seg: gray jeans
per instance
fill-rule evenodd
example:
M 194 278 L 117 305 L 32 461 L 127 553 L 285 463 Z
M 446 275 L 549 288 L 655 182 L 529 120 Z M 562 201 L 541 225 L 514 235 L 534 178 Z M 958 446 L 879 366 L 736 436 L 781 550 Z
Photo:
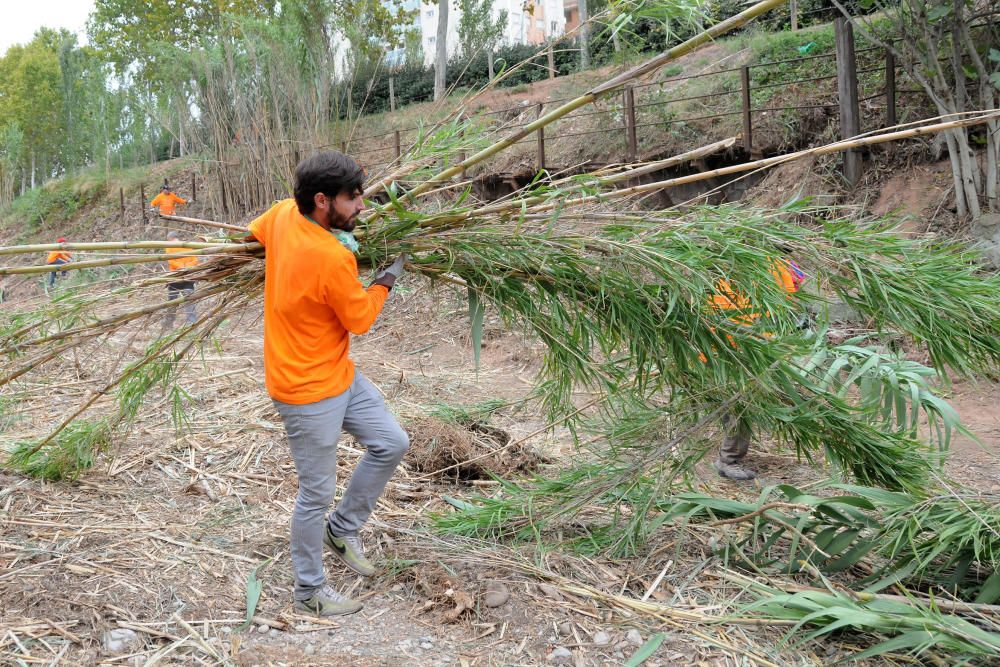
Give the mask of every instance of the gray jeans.
M 194 291 L 194 283 L 190 281 L 184 281 L 175 283 L 168 284 L 168 301 L 172 301 L 184 297 L 190 296 Z M 165 308 L 164 318 L 162 326 L 162 332 L 165 333 L 173 329 L 177 308 L 177 306 Z M 193 302 L 185 302 L 179 306 L 183 311 L 188 325 L 195 323 L 197 319 L 196 312 L 196 304 Z
M 739 464 L 745 457 L 748 452 L 751 438 L 751 431 L 748 425 L 737 415 L 733 413 L 727 413 L 722 419 L 725 435 L 720 450 L 720 462 L 728 464 Z
M 295 600 L 306 600 L 326 581 L 323 565 L 323 538 L 326 527 L 325 516 L 336 491 L 337 443 L 342 429 L 353 435 L 365 450 L 336 509 L 329 517 L 330 532 L 338 536 L 355 535 L 370 516 L 382 491 L 409 446 L 409 438 L 386 407 L 379 391 L 357 370 L 352 385 L 342 394 L 310 404 L 296 405 L 273 401 L 283 420 L 298 477 L 299 487 L 291 522 L 291 556 L 295 579 Z

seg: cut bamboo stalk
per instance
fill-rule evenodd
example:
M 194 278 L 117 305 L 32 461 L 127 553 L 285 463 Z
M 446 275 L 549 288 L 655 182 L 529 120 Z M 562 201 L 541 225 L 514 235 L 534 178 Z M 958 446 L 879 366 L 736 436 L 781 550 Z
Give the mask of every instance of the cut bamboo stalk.
M 630 82 L 659 69 L 668 63 L 733 30 L 742 26 L 772 9 L 785 4 L 788 0 L 764 0 L 732 17 L 721 22 L 646 62 L 603 83 L 580 96 L 547 113 L 501 140 L 457 164 L 434 175 L 411 191 L 411 195 L 416 196 L 440 182 L 447 180 L 502 151 L 540 129 L 549 125 L 579 108 L 592 103 L 601 97 L 619 89 Z
M 9 255 L 38 253 L 61 250 L 74 251 L 94 251 L 140 249 L 163 249 L 177 247 L 196 249 L 230 247 L 234 244 L 228 241 L 212 242 L 149 241 L 139 241 L 133 242 L 124 241 L 120 242 L 67 243 L 55 244 L 42 244 L 0 247 L 0 255 Z
M 247 233 L 247 228 L 226 223 L 182 216 L 160 214 L 160 217 L 164 219 L 188 224 L 199 225 L 222 229 L 239 232 Z
M 182 257 L 199 256 L 231 255 L 249 254 L 264 247 L 258 243 L 247 243 L 245 244 L 228 244 L 222 247 L 217 246 L 184 253 L 164 253 L 145 255 L 138 257 L 114 257 L 98 260 L 91 260 L 55 265 L 49 265 L 18 267 L 0 267 L 0 275 L 34 274 L 122 265 L 129 265 L 161 262 Z
M 810 149 L 676 178 L 621 189 L 599 194 L 564 200 L 552 201 L 549 197 L 539 196 L 484 207 L 463 213 L 448 215 L 426 221 L 425 226 L 440 226 L 521 209 L 530 205 L 532 214 L 557 208 L 593 204 L 613 198 L 619 198 L 650 193 L 689 183 L 705 180 L 715 177 L 763 169 L 805 158 L 831 154 L 851 149 L 937 133 L 950 129 L 975 126 L 1000 118 L 1000 112 L 992 112 L 965 119 L 923 126 L 895 132 L 888 132 L 865 137 L 841 141 Z M 625 171 L 621 176 L 628 178 Z

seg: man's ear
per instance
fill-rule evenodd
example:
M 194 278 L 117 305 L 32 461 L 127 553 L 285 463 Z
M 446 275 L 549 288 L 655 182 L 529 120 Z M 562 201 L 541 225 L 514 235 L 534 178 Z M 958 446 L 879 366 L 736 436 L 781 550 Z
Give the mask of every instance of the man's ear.
M 319 192 L 314 195 L 314 203 L 317 208 L 324 211 L 328 209 L 331 203 L 330 199 L 323 193 Z

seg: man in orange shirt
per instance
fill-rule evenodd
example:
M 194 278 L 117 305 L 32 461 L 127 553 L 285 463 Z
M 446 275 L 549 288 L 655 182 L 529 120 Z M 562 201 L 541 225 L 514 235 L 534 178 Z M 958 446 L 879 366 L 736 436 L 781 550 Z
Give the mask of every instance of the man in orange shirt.
M 720 476 L 732 480 L 743 481 L 755 478 L 757 473 L 744 465 L 744 460 L 748 452 L 752 435 L 751 428 L 740 416 L 737 408 L 722 417 L 723 426 L 726 433 L 720 448 L 719 457 L 713 464 Z M 761 313 L 750 311 L 751 305 L 747 296 L 736 289 L 725 279 L 719 279 L 716 292 L 709 300 L 711 307 L 717 310 L 741 311 L 730 320 L 745 326 L 751 326 L 761 317 Z M 780 287 L 790 294 L 798 291 L 806 276 L 794 261 L 786 259 L 774 261 L 771 272 Z M 731 336 L 728 341 L 735 347 L 735 343 Z M 702 354 L 702 360 L 707 361 L 706 357 Z M 762 335 L 770 337 L 768 333 Z
M 194 281 L 189 280 L 179 280 L 167 284 L 168 302 L 193 294 L 195 287 Z M 195 256 L 179 256 L 168 260 L 168 267 L 170 271 L 179 271 L 186 268 L 197 266 L 199 259 Z M 173 329 L 177 308 L 177 306 L 166 309 L 161 332 L 161 336 Z M 188 325 L 194 324 L 197 320 L 196 313 L 196 306 L 194 302 L 188 301 L 181 305 Z M 175 254 L 189 252 L 185 247 L 170 247 L 165 251 L 169 254 Z M 179 241 L 179 234 L 175 231 L 170 231 L 167 236 L 167 241 Z
M 68 263 L 72 260 L 71 254 L 64 250 L 56 250 L 49 252 L 45 264 L 57 266 Z M 57 276 L 57 271 L 52 271 L 49 275 L 47 286 L 50 290 L 54 287 Z M 61 237 L 56 241 L 61 244 L 66 242 L 66 237 Z M 61 271 L 62 278 L 67 275 L 67 271 Z
M 249 225 L 250 234 L 265 247 L 264 356 L 266 387 L 284 423 L 300 486 L 291 519 L 291 557 L 295 577 L 294 608 L 323 616 L 356 613 L 362 606 L 327 585 L 323 565 L 324 544 L 348 567 L 364 577 L 374 575 L 375 567 L 365 558 L 359 532 L 408 447 L 409 438 L 387 409 L 379 391 L 355 367 L 348 355 L 350 334 L 364 335 L 376 320 L 397 278 L 402 274 L 405 258 L 400 256 L 366 288 L 360 282 L 354 253 L 358 244 L 351 233 L 363 209 L 363 171 L 352 158 L 335 151 L 320 151 L 304 159 L 295 169 L 294 198 L 279 202 Z M 336 490 L 336 445 L 343 428 L 366 448 L 335 511 L 325 516 Z
M 159 215 L 174 215 L 175 211 L 175 205 L 179 204 L 183 205 L 187 203 L 184 199 L 172 192 L 165 183 L 160 192 L 151 202 L 151 207 L 158 208 Z

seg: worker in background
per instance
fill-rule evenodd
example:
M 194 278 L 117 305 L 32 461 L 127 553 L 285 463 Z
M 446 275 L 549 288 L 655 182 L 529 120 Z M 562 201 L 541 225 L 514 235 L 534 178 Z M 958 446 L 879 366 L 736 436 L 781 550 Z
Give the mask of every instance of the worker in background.
M 406 261 L 402 256 L 377 275 L 368 288 L 360 282 L 356 258 L 357 242 L 352 233 L 363 207 L 364 173 L 353 159 L 337 151 L 320 151 L 304 159 L 294 170 L 294 198 L 278 202 L 249 225 L 249 232 L 266 248 L 264 300 L 264 359 L 266 386 L 283 421 L 298 477 L 298 492 L 291 520 L 290 550 L 295 582 L 294 609 L 326 617 L 360 611 L 362 604 L 327 585 L 323 564 L 324 545 L 352 571 L 370 578 L 377 569 L 365 556 L 359 532 L 409 446 L 408 436 L 388 410 L 378 389 L 357 369 L 348 355 L 351 334 L 365 334 L 378 317 Z M 342 429 L 350 432 L 365 450 L 334 512 L 326 515 L 336 490 L 337 444 Z
M 71 253 L 61 249 L 50 251 L 46 260 L 46 265 L 51 265 L 56 266 L 69 263 L 72 259 Z M 57 271 L 52 271 L 49 275 L 47 283 L 47 289 L 53 289 L 57 278 Z M 68 242 L 65 237 L 61 237 L 56 241 L 61 244 Z M 67 271 L 63 270 L 61 273 L 62 277 L 66 277 Z
M 166 182 L 161 189 L 161 191 L 150 203 L 151 207 L 158 209 L 159 215 L 174 215 L 175 211 L 175 205 L 183 205 L 187 203 L 184 199 L 180 197 L 170 190 Z
M 728 479 L 740 481 L 756 478 L 756 472 L 744 465 L 744 460 L 748 452 L 752 435 L 750 427 L 742 417 L 738 406 L 724 415 L 722 419 L 725 434 L 720 448 L 719 457 L 713 464 L 720 476 Z M 730 318 L 733 322 L 746 326 L 752 326 L 762 315 L 758 312 L 751 312 L 751 304 L 746 296 L 731 286 L 727 280 L 721 278 L 716 285 L 716 292 L 709 300 L 710 305 L 713 309 L 740 311 L 741 314 Z M 797 292 L 804 281 L 805 275 L 794 261 L 787 259 L 774 261 L 771 272 L 780 286 L 789 294 Z M 735 347 L 735 343 L 730 336 L 730 344 Z M 702 354 L 702 361 L 707 362 L 707 358 Z M 770 337 L 768 333 L 763 334 Z
M 180 298 L 189 296 L 194 292 L 195 284 L 190 280 L 178 280 L 167 285 L 168 301 L 172 301 Z M 168 260 L 169 271 L 179 271 L 186 268 L 197 266 L 199 259 L 195 256 L 179 256 Z M 177 308 L 173 306 L 166 309 L 161 332 L 161 336 L 173 329 Z M 196 304 L 192 301 L 188 301 L 182 305 L 187 325 L 196 323 Z M 190 249 L 179 247 L 170 247 L 165 251 L 169 254 L 188 253 Z M 168 241 L 179 241 L 179 234 L 175 231 L 170 231 L 167 236 Z

